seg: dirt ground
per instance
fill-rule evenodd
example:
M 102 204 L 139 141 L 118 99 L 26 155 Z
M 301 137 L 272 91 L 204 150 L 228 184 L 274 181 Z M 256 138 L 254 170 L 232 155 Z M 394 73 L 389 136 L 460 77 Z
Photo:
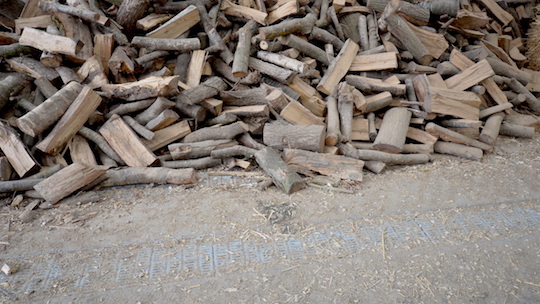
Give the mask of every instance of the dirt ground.
M 288 196 L 273 187 L 261 192 L 255 185 L 264 175 L 257 170 L 243 177 L 217 176 L 203 173 L 199 184 L 192 188 L 170 185 L 123 187 L 86 193 L 52 208 L 34 211 L 32 220 L 24 224 L 19 218 L 26 201 L 18 209 L 7 205 L 12 200 L 5 200 L 0 210 L 0 264 L 9 264 L 15 271 L 10 275 L 0 274 L 0 303 L 540 303 L 540 137 L 530 140 L 500 139 L 494 152 L 479 162 L 438 155 L 428 165 L 393 167 L 380 175 L 366 173 L 362 184 L 345 184 L 338 187 L 354 190 L 352 194 L 311 187 Z

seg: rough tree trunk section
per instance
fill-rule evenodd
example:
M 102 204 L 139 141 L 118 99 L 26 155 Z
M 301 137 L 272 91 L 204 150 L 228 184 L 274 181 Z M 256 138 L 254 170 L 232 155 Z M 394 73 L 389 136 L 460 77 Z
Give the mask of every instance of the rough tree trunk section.
M 275 185 L 286 193 L 289 194 L 296 192 L 306 187 L 306 185 L 302 178 L 291 168 L 287 165 L 276 151 L 271 148 L 265 148 L 265 149 L 257 151 L 255 155 L 256 160 L 259 165 L 272 179 Z
M 336 155 L 326 154 L 294 149 L 285 149 L 283 153 L 283 158 L 290 167 L 297 172 L 306 175 L 311 175 L 315 172 L 328 176 L 349 180 L 362 181 L 363 176 L 362 171 L 364 164 L 362 160 Z
M 325 127 L 317 125 L 290 125 L 266 124 L 263 131 L 263 141 L 265 145 L 281 150 L 286 148 L 295 149 L 300 149 L 317 152 L 323 152 L 325 144 Z

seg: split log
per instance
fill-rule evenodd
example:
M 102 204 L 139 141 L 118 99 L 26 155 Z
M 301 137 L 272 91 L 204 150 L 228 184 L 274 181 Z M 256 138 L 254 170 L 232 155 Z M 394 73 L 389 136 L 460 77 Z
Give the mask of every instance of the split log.
M 34 187 L 49 204 L 54 204 L 81 188 L 89 184 L 107 171 L 107 168 L 98 166 L 94 167 L 90 167 L 77 163 L 73 163 L 55 174 L 38 183 Z
M 180 93 L 176 98 L 177 102 L 182 102 L 186 104 L 198 104 L 204 100 L 219 94 L 219 92 L 223 91 L 227 88 L 227 84 L 219 77 L 210 77 L 204 82 L 198 86 L 194 88 L 186 90 Z
M 35 170 L 39 167 L 37 163 L 29 152 L 26 147 L 17 135 L 16 131 L 14 130 L 6 124 L 0 121 L 0 148 L 2 152 L 7 158 L 10 164 L 20 177 L 23 177 L 27 174 Z
M 229 125 L 218 127 L 209 127 L 200 129 L 193 132 L 184 137 L 183 142 L 186 143 L 199 142 L 207 140 L 230 139 L 234 138 L 238 135 L 247 132 L 248 130 L 247 126 L 242 122 L 237 122 Z
M 325 127 L 317 125 L 283 125 L 268 123 L 270 124 L 265 124 L 263 131 L 263 140 L 264 144 L 273 148 L 281 150 L 285 148 L 307 150 L 317 152 L 323 152 L 325 144 Z
M 427 9 L 404 1 L 400 1 L 396 8 L 399 15 L 409 21 L 419 25 L 426 25 L 429 23 L 430 15 L 430 11 Z M 384 12 L 385 9 L 390 2 L 393 2 L 390 0 L 368 0 L 366 6 L 370 9 L 380 13 Z
M 84 87 L 81 92 L 69 107 L 65 113 L 52 130 L 43 140 L 36 145 L 36 148 L 46 153 L 55 154 L 72 138 L 85 123 L 101 103 L 101 97 L 88 87 Z
M 472 120 L 478 120 L 480 111 L 479 109 L 481 102 L 477 94 L 470 92 L 455 90 L 441 88 L 431 87 L 426 97 L 423 101 L 423 108 L 429 113 L 437 113 L 446 115 L 450 115 L 455 117 Z
M 349 71 L 361 72 L 362 71 L 372 71 L 379 70 L 394 69 L 398 67 L 397 53 L 391 52 L 387 52 L 385 53 L 376 54 L 368 55 L 362 55 L 356 56 L 351 65 Z
M 202 50 L 196 50 L 192 52 L 191 60 L 188 67 L 186 81 L 186 85 L 191 88 L 192 87 L 197 87 L 200 83 L 201 77 L 203 73 L 203 69 L 206 61 L 207 52 Z
M 216 116 L 218 116 L 221 114 L 223 107 L 223 102 L 224 101 L 213 98 L 209 98 L 203 101 L 199 104 L 211 113 Z
M 129 167 L 145 167 L 153 165 L 158 161 L 156 157 L 141 141 L 131 128 L 123 121 L 121 117 L 115 114 L 99 129 L 99 133 L 104 137 L 112 148 Z
M 82 43 L 73 39 L 67 37 L 55 35 L 50 34 L 46 32 L 27 27 L 24 30 L 19 40 L 19 44 L 33 47 L 40 50 L 49 52 L 54 53 L 76 56 L 78 52 L 82 49 Z
M 174 39 L 178 38 L 187 31 L 198 23 L 200 22 L 200 15 L 198 10 L 196 6 L 190 5 L 173 17 L 171 18 L 165 23 L 154 30 L 146 34 L 147 37 L 153 38 L 157 38 Z
M 29 135 L 35 137 L 40 134 L 46 129 L 56 122 L 65 113 L 76 98 L 83 89 L 81 85 L 75 82 L 70 82 L 55 94 L 34 109 L 18 119 L 17 124 L 20 130 Z
M 33 48 L 28 46 L 24 46 L 16 42 L 8 45 L 0 45 L 0 57 L 4 58 L 8 58 L 17 56 L 22 55 L 28 55 L 36 53 L 36 49 Z
M 371 113 L 371 112 L 375 112 L 388 106 L 392 103 L 393 99 L 391 93 L 387 92 L 383 92 L 378 94 L 366 97 L 365 100 L 366 101 L 363 107 L 359 109 L 362 114 Z
M 513 104 L 509 102 L 507 102 L 507 103 L 487 108 L 480 111 L 479 116 L 480 119 L 490 116 L 494 114 L 502 111 L 507 110 L 513 107 Z
M 201 48 L 201 41 L 197 38 L 172 39 L 156 38 L 151 38 L 145 37 L 135 36 L 131 42 L 132 45 L 141 48 L 145 48 L 151 51 L 157 50 L 172 51 L 197 50 Z
M 238 144 L 238 142 L 234 140 L 226 139 L 220 140 L 208 140 L 200 142 L 186 143 L 179 143 L 171 144 L 167 147 L 172 157 L 172 159 L 177 160 L 199 158 L 209 156 L 213 150 L 234 146 Z
M 92 35 L 89 28 L 86 23 L 81 22 L 79 18 L 63 13 L 59 12 L 55 12 L 54 16 L 59 22 L 62 25 L 64 36 L 82 42 L 83 46 L 79 52 L 77 52 L 76 56 L 67 56 L 67 59 L 75 63 L 80 64 L 87 60 L 89 58 L 93 56 L 93 42 Z
M 469 88 L 477 84 L 483 80 L 495 75 L 495 73 L 487 60 L 482 60 L 477 63 L 471 66 L 464 70 L 460 73 L 445 80 L 446 86 L 450 89 L 460 90 L 464 90 Z
M 266 19 L 268 15 L 267 13 L 254 9 L 248 7 L 235 4 L 229 0 L 223 0 L 220 7 L 223 12 L 227 15 L 229 15 L 256 21 L 262 25 L 266 25 Z
M 267 22 L 268 24 L 272 24 L 281 19 L 290 15 L 292 15 L 298 13 L 298 5 L 297 1 L 286 1 L 283 3 L 277 3 L 273 6 L 266 9 L 266 11 L 268 14 L 267 18 Z
M 402 150 L 406 140 L 406 136 L 411 118 L 411 112 L 404 108 L 392 108 L 385 113 L 382 124 L 373 146 L 377 150 L 392 153 L 400 153 Z
M 342 48 L 344 43 L 340 38 L 335 36 L 329 32 L 325 30 L 318 27 L 313 27 L 311 31 L 311 33 L 309 37 L 309 40 L 318 40 L 325 43 L 330 44 L 332 44 L 338 51 Z
M 55 68 L 60 66 L 63 62 L 63 58 L 61 54 L 53 53 L 47 52 L 49 51 L 43 51 L 40 57 L 40 62 L 46 66 L 46 67 Z M 49 34 L 56 35 L 60 35 L 60 30 L 53 24 L 48 26 L 47 25 L 46 32 Z M 71 38 L 66 38 L 69 39 Z
M 318 84 L 317 89 L 318 90 L 328 95 L 332 94 L 334 88 L 341 80 L 347 73 L 354 59 L 355 59 L 359 49 L 359 46 L 351 40 L 349 38 L 345 43 L 343 47 L 338 55 L 328 68 L 325 74 Z
M 368 170 L 376 174 L 380 174 L 381 173 L 386 169 L 386 165 L 384 162 L 378 161 L 365 161 L 364 163 L 364 167 Z
M 442 139 L 446 141 L 453 142 L 470 146 L 475 147 L 481 149 L 486 152 L 491 152 L 493 148 L 492 146 L 480 141 L 471 138 L 456 132 L 440 126 L 433 123 L 428 123 L 425 128 L 428 132 L 438 135 Z
M 58 92 L 58 90 L 48 79 L 44 77 L 41 77 L 34 80 L 34 83 L 39 90 L 45 97 L 45 98 L 49 98 L 51 97 Z
M 335 146 L 341 140 L 340 123 L 337 101 L 335 97 L 330 94 L 326 99 L 327 106 L 327 110 L 326 125 L 327 129 L 325 141 L 325 146 Z
M 435 143 L 434 148 L 435 152 L 442 154 L 447 154 L 460 157 L 477 161 L 480 161 L 483 155 L 483 151 L 480 149 L 475 147 L 471 147 L 464 145 L 456 143 L 438 141 L 440 142 Z
M 221 159 L 210 157 L 203 157 L 203 158 L 183 160 L 170 161 L 166 161 L 162 162 L 162 166 L 166 168 L 176 169 L 189 168 L 195 169 L 197 170 L 209 168 L 221 165 L 222 163 Z
M 153 1 L 147 0 L 124 0 L 120 6 L 117 13 L 116 20 L 124 29 L 127 34 L 130 35 L 135 31 L 136 25 L 137 20 L 141 19 L 150 7 L 152 2 Z
M 178 76 L 158 77 L 151 76 L 143 80 L 122 84 L 107 84 L 102 86 L 102 91 L 109 93 L 116 98 L 132 101 L 146 99 L 152 97 L 164 96 L 177 87 L 178 83 Z
M 305 107 L 300 103 L 295 101 L 291 101 L 281 112 L 280 115 L 286 120 L 293 124 L 298 125 L 320 125 L 324 126 L 325 124 L 322 118 L 313 114 L 310 110 Z
M 107 179 L 100 184 L 103 187 L 110 187 L 141 184 L 192 184 L 197 182 L 197 175 L 195 169 L 181 169 L 159 168 L 135 168 L 112 169 L 108 170 L 103 176 Z
M 72 159 L 73 163 L 79 163 L 88 166 L 97 166 L 98 164 L 96 160 L 95 156 L 87 140 L 83 137 L 79 135 L 75 135 L 69 143 L 68 145 L 71 159 Z
M 265 62 L 256 58 L 250 57 L 249 60 L 249 67 L 262 73 L 265 74 L 282 83 L 287 84 L 291 83 L 292 79 L 296 76 L 295 72 L 290 70 L 284 69 L 273 64 Z
M 297 76 L 292 79 L 290 84 L 286 87 L 301 95 L 300 96 L 301 104 L 314 114 L 318 116 L 324 116 L 325 112 L 325 105 L 319 92 L 314 88 L 308 84 L 298 76 Z M 286 94 L 290 96 L 289 92 Z
M 269 115 L 269 109 L 267 105 L 253 105 L 251 106 L 229 107 L 224 108 L 223 113 L 228 113 L 233 114 L 239 117 L 268 117 Z
M 492 115 L 488 118 L 480 135 L 479 136 L 479 140 L 483 142 L 493 146 L 499 134 L 500 128 L 505 115 L 504 113 L 497 113 Z
M 189 117 L 195 118 L 196 122 L 199 123 L 205 120 L 207 113 L 206 109 L 203 106 L 195 104 L 189 104 L 182 102 L 184 101 L 177 100 L 176 102 L 175 109 L 177 109 L 180 113 Z
M 361 181 L 363 177 L 362 172 L 364 161 L 343 156 L 319 153 L 293 149 L 285 149 L 283 153 L 283 159 L 292 169 L 299 173 L 306 175 L 312 175 L 312 172 L 316 172 L 324 175 L 348 180 Z
M 531 78 L 530 74 L 529 74 L 514 67 L 495 58 L 488 57 L 486 59 L 489 63 L 496 75 L 504 76 L 510 78 L 515 78 L 524 85 L 526 85 L 530 82 Z
M 184 137 L 191 132 L 189 124 L 187 120 L 184 120 L 180 122 L 166 128 L 154 132 L 154 138 L 150 141 L 142 139 L 143 144 L 151 151 L 155 151 L 163 147 Z
M 311 33 L 316 21 L 316 16 L 313 14 L 308 14 L 302 18 L 291 19 L 283 21 L 278 24 L 273 25 L 259 28 L 259 34 L 263 40 L 271 40 L 280 36 L 285 36 L 291 34 L 297 34 L 306 35 Z
M 59 12 L 71 15 L 72 16 L 77 17 L 87 22 L 94 22 L 98 23 L 102 25 L 110 25 L 110 20 L 106 17 L 94 12 L 81 7 L 76 7 L 67 5 L 63 5 L 56 2 L 40 1 L 38 7 L 44 11 L 51 12 Z
M 388 29 L 403 45 L 414 57 L 420 64 L 427 65 L 432 61 L 433 57 L 425 46 L 415 34 L 411 29 L 408 22 L 401 17 L 393 14 L 385 18 L 385 20 L 388 25 Z
M 266 148 L 255 153 L 255 157 L 258 164 L 272 179 L 275 185 L 286 193 L 290 194 L 305 188 L 306 184 L 299 175 L 286 164 L 276 151 L 271 148 Z

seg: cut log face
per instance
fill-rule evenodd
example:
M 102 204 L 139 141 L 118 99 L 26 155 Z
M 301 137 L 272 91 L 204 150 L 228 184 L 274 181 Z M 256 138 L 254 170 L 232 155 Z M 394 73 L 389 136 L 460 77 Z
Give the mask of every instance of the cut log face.
M 146 167 L 154 164 L 159 161 L 154 154 L 144 145 L 135 133 L 121 118 L 121 117 L 115 114 L 100 128 L 99 132 L 103 136 L 118 155 L 125 161 L 128 166 L 135 167 Z

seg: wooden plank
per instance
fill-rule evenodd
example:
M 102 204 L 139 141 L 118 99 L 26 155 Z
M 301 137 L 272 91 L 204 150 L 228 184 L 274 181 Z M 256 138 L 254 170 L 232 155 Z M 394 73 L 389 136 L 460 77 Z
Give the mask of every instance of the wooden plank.
M 77 97 L 73 102 L 65 113 L 45 139 L 44 139 L 36 145 L 36 148 L 48 154 L 55 154 L 75 135 L 97 108 L 101 104 L 102 98 L 89 87 L 85 86 Z
M 0 148 L 5 156 L 6 156 L 10 164 L 20 177 L 23 177 L 27 174 L 38 168 L 38 165 L 24 144 L 18 136 L 15 130 L 14 130 L 6 124 L 0 121 Z
M 128 166 L 135 167 L 146 167 L 155 164 L 158 160 L 154 154 L 142 143 L 140 138 L 135 133 L 122 119 L 121 117 L 115 114 L 99 129 L 99 133 L 106 139 L 109 144 Z M 157 135 L 156 133 L 154 139 Z
M 48 203 L 54 204 L 81 188 L 87 185 L 103 174 L 107 171 L 107 167 L 99 166 L 87 166 L 78 163 L 74 163 L 63 169 L 37 184 L 34 187 Z
M 172 18 L 164 24 L 153 31 L 146 34 L 147 37 L 154 38 L 176 39 L 195 25 L 200 22 L 200 15 L 198 10 L 195 5 L 190 5 Z
M 449 89 L 464 90 L 469 88 L 477 84 L 483 80 L 495 75 L 495 73 L 491 67 L 488 61 L 484 59 L 462 71 L 462 72 L 449 78 L 444 81 Z
M 333 91 L 336 86 L 347 73 L 359 50 L 359 46 L 354 42 L 348 38 L 338 55 L 330 65 L 327 70 L 325 74 L 318 84 L 317 89 L 318 90 L 328 95 L 332 94 Z
M 351 65 L 348 71 L 356 71 L 354 72 L 363 71 L 372 71 L 381 70 L 394 69 L 398 67 L 397 53 L 393 52 L 388 52 L 384 53 L 375 54 L 367 55 L 362 55 L 356 56 Z

